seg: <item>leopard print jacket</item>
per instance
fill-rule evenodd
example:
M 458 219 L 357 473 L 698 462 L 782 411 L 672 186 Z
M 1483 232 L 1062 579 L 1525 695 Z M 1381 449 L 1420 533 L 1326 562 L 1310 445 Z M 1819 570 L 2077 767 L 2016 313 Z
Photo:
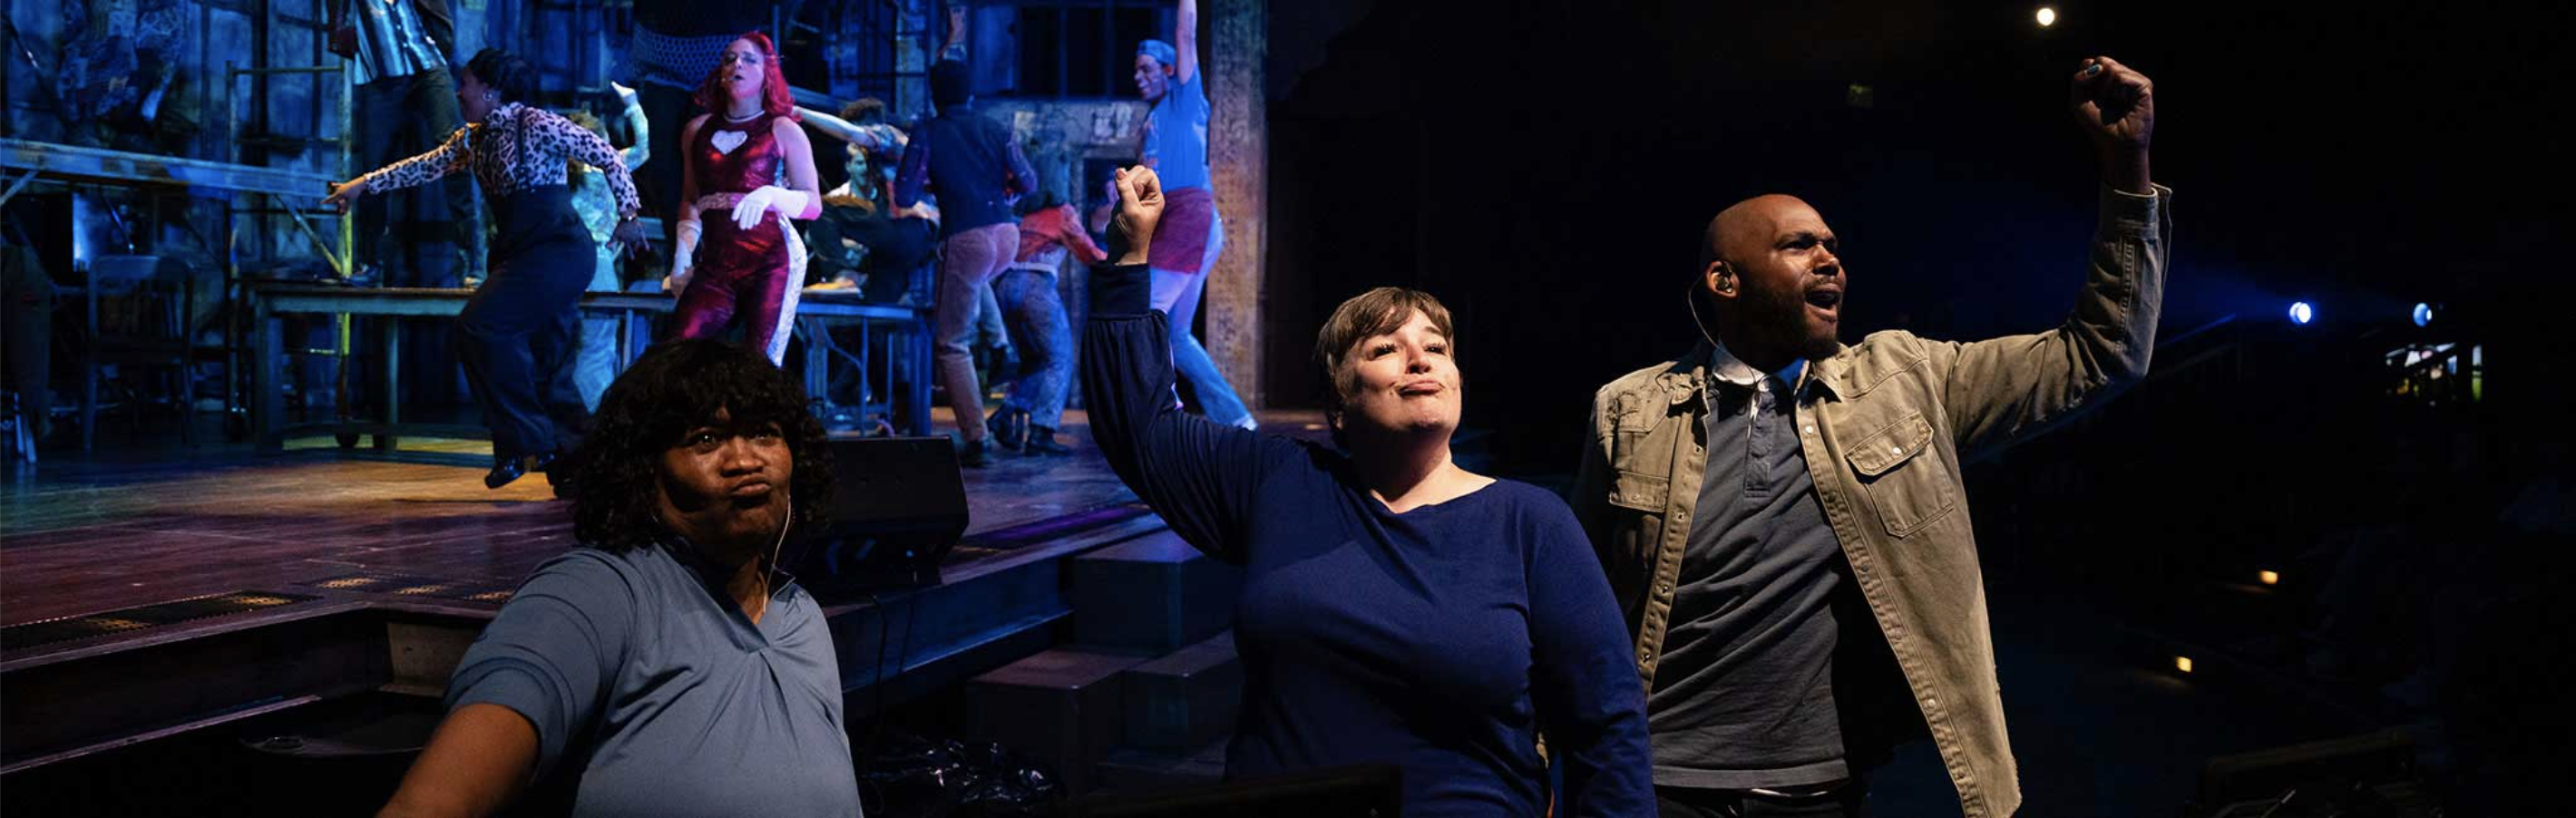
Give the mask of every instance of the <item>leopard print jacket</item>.
M 364 176 L 370 192 L 382 192 L 424 184 L 466 167 L 489 195 L 505 195 L 536 187 L 568 184 L 568 160 L 577 160 L 603 170 L 620 214 L 635 214 L 641 201 L 618 151 L 600 136 L 553 113 L 512 102 L 495 109 L 480 123 L 467 124 L 432 151 L 394 163 Z

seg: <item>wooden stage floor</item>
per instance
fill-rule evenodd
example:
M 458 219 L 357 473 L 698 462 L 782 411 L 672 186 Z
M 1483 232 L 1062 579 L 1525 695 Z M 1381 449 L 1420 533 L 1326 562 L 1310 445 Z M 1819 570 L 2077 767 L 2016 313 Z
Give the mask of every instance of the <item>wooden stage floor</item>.
M 0 626 L 18 626 L 243 590 L 306 595 L 332 601 L 489 616 L 533 567 L 573 546 L 567 503 L 554 500 L 540 475 L 494 491 L 481 486 L 488 443 L 410 439 L 396 454 L 339 449 L 322 439 L 303 441 L 282 455 L 262 457 L 242 446 L 112 452 L 88 458 L 57 456 L 0 484 Z M 973 572 L 978 562 L 1008 559 L 1017 547 L 1040 543 L 1051 527 L 1087 515 L 1135 516 L 1141 508 L 1097 455 L 1081 412 L 1073 411 L 1060 438 L 1077 449 L 1070 457 L 1024 457 L 1001 452 L 990 468 L 964 470 L 971 515 L 967 537 L 943 570 Z M 0 660 L 22 660 L 60 648 L 94 648 L 119 638 L 113 634 L 45 644 L 26 644 L 29 628 L 10 627 L 21 637 L 0 648 Z M 1314 436 L 1312 412 L 1263 416 L 1267 428 Z M 237 628 L 254 611 L 221 615 Z

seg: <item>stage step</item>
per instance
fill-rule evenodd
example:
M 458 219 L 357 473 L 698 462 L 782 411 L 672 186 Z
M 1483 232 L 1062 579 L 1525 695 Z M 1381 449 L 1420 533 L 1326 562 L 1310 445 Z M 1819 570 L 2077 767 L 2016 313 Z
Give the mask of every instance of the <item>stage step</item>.
M 969 738 L 991 741 L 1027 755 L 1059 776 L 1068 793 L 1080 794 L 1089 790 L 1091 768 L 1121 741 L 1121 672 L 1145 661 L 1138 657 L 1061 649 L 1044 651 L 975 677 L 967 684 Z
M 1241 569 L 1208 557 L 1167 530 L 1079 556 L 1072 561 L 1071 593 L 1076 641 L 1087 647 L 1159 657 L 1211 637 L 1230 626 L 1241 583 Z
M 1095 777 L 1095 791 L 1127 794 L 1151 792 L 1220 783 L 1224 776 L 1226 739 L 1220 739 L 1186 751 L 1166 752 L 1137 749 L 1123 749 L 1110 753 L 1098 766 Z
M 1243 689 L 1243 671 L 1230 631 L 1163 657 L 1131 667 L 1123 673 L 1125 747 L 1162 752 L 1183 752 L 1229 736 L 1234 728 Z

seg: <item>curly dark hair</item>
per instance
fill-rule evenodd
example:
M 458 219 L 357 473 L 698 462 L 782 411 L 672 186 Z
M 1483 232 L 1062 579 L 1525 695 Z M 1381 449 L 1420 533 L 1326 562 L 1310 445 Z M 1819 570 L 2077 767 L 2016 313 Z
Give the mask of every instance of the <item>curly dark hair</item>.
M 581 542 L 604 550 L 622 551 L 661 540 L 671 531 L 658 514 L 660 462 L 665 453 L 682 442 L 688 431 L 728 409 L 733 425 L 776 423 L 794 459 L 789 498 L 794 501 L 796 525 L 818 525 L 826 518 L 834 468 L 822 423 L 807 410 L 807 396 L 797 382 L 763 356 L 743 347 L 711 339 L 672 340 L 653 345 L 607 389 L 594 416 L 594 428 L 569 460 L 577 491 L 573 504 L 576 534 Z

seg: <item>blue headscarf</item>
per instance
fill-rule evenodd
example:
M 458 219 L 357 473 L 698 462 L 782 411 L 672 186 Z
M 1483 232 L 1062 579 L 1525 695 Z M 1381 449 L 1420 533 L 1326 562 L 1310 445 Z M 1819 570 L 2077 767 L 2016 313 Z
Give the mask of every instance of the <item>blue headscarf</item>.
M 1177 51 L 1171 44 L 1155 39 L 1148 39 L 1140 42 L 1136 54 L 1151 57 L 1164 66 L 1177 69 Z

